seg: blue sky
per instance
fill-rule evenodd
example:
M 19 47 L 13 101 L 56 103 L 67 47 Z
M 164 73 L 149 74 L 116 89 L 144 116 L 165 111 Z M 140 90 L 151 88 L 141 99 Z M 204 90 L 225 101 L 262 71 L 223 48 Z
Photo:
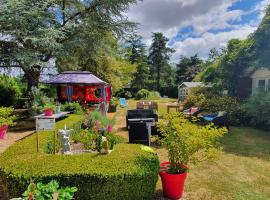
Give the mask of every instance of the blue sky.
M 225 46 L 228 41 L 233 38 L 238 38 L 243 39 L 256 30 L 265 12 L 266 7 L 270 2 L 270 0 L 187 0 L 145 0 L 131 7 L 128 13 L 129 19 L 139 23 L 138 33 L 143 36 L 148 46 L 151 44 L 151 34 L 154 32 L 163 32 L 169 39 L 169 45 L 177 51 L 172 57 L 172 62 L 178 62 L 181 55 L 190 56 L 196 54 L 203 58 L 207 58 L 210 48 L 221 48 Z

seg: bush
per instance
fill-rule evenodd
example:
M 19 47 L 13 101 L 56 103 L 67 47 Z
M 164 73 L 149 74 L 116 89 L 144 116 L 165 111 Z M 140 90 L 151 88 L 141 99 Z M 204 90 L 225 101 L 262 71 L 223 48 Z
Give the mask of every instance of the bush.
M 200 126 L 193 123 L 182 114 L 180 113 L 175 113 L 173 114 L 167 114 L 163 119 L 158 122 L 158 128 L 161 132 L 164 137 L 162 140 L 162 143 L 168 151 L 169 159 L 171 164 L 169 172 L 175 174 L 180 174 L 186 172 L 188 168 L 186 167 L 190 164 L 193 164 L 210 159 L 216 158 L 218 151 L 218 140 L 227 132 L 227 128 L 218 128 L 211 126 L 213 125 Z
M 11 107 L 0 107 L 0 126 L 5 125 L 11 126 L 15 125 L 14 120 L 15 122 L 16 117 L 17 116 L 13 115 L 14 109 Z
M 19 83 L 18 82 L 15 78 L 9 77 L 5 75 L 0 75 L 0 106 L 6 106 L 4 107 L 14 106 L 18 101 L 22 94 L 22 88 L 21 88 Z
M 65 104 L 61 105 L 61 110 L 64 111 L 73 111 L 77 114 L 81 114 L 83 113 L 83 109 L 81 105 L 77 102 L 66 102 Z
M 155 91 L 149 91 L 145 89 L 142 89 L 138 91 L 136 95 L 136 99 L 141 100 L 155 100 L 160 99 L 160 95 L 159 92 Z
M 251 118 L 251 125 L 255 126 L 256 127 L 268 130 L 270 130 L 270 92 L 260 92 L 251 96 L 247 101 L 244 107 L 246 111 Z
M 211 113 L 213 113 L 221 111 L 225 111 L 228 113 L 229 119 L 229 123 L 232 125 L 248 124 L 249 120 L 249 118 L 243 106 L 243 103 L 236 98 L 231 96 L 220 94 L 214 91 L 210 88 L 195 88 L 192 91 L 190 95 L 188 95 L 184 102 L 184 107 L 187 108 L 194 106 L 202 108 L 204 112 Z
M 36 184 L 31 182 L 27 189 L 23 194 L 25 200 L 29 199 L 30 200 L 34 199 L 38 200 L 55 199 L 53 195 L 57 194 L 57 200 L 69 200 L 73 199 L 74 194 L 77 190 L 77 188 L 75 187 L 73 187 L 59 188 L 59 185 L 57 181 L 53 180 L 48 183 L 49 184 L 44 184 L 40 182 Z
M 35 115 L 40 114 L 42 113 L 46 105 L 50 105 L 54 104 L 53 100 L 52 98 L 48 98 L 39 88 L 35 87 L 33 87 L 32 90 L 33 99 L 29 102 L 27 104 L 28 110 L 30 111 L 31 115 Z
M 81 200 L 102 199 L 132 199 L 154 199 L 155 188 L 158 177 L 159 167 L 159 162 L 156 155 L 142 151 L 139 145 L 127 144 L 120 144 L 115 146 L 113 152 L 107 156 L 88 153 L 76 155 L 50 155 L 42 153 L 37 153 L 35 148 L 36 144 L 36 138 L 34 134 L 16 143 L 0 155 L 0 164 L 1 178 L 9 198 L 20 196 L 31 181 L 47 183 L 51 180 L 57 180 L 62 187 L 73 186 L 77 187 L 78 191 L 75 195 L 75 199 Z M 72 129 L 72 124 L 81 120 L 81 116 L 72 115 L 64 120 L 57 122 L 57 129 L 63 128 L 65 124 Z M 44 145 L 53 137 L 51 132 L 43 132 L 40 136 L 40 148 L 44 148 Z

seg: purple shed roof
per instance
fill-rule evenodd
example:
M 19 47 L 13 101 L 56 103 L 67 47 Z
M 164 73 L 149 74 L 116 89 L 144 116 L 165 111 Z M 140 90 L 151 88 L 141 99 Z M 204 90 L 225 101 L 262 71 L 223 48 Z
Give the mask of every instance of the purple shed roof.
M 46 81 L 45 82 L 45 83 L 50 84 L 77 84 L 94 85 L 103 85 L 108 84 L 91 73 L 87 71 L 67 71 L 53 77 Z

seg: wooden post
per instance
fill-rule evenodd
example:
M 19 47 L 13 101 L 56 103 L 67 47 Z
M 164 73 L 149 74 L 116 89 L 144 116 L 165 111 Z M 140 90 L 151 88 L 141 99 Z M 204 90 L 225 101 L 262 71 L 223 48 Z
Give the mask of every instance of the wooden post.
M 103 85 L 102 88 L 102 110 L 104 115 L 108 114 L 107 113 L 106 106 L 106 85 Z
M 38 131 L 36 131 L 36 143 L 37 147 L 36 145 L 37 149 L 37 152 L 39 152 L 39 144 Z
M 56 153 L 56 130 L 53 131 L 54 135 L 54 156 Z

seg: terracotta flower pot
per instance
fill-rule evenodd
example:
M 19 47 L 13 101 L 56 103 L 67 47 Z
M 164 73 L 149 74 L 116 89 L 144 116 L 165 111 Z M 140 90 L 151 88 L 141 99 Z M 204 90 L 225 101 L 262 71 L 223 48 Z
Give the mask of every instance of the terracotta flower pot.
M 54 112 L 52 109 L 45 109 L 44 111 L 44 115 L 47 116 L 52 116 Z
M 187 173 L 179 174 L 170 174 L 165 170 L 161 170 L 159 174 L 161 178 L 162 182 L 163 189 L 163 193 L 164 197 L 175 200 L 179 199 L 183 196 L 184 190 L 184 186 L 185 180 L 187 176 Z M 164 168 L 165 168 L 170 165 L 170 162 L 165 162 L 160 164 L 161 169 Z
M 0 126 L 0 139 L 5 139 L 5 135 L 6 135 L 8 129 L 8 125 L 4 125 Z

